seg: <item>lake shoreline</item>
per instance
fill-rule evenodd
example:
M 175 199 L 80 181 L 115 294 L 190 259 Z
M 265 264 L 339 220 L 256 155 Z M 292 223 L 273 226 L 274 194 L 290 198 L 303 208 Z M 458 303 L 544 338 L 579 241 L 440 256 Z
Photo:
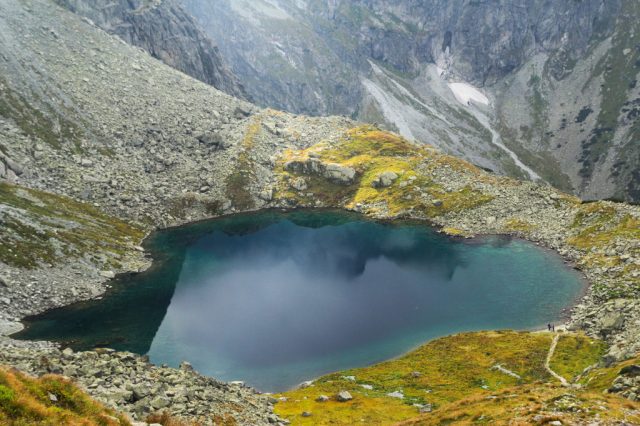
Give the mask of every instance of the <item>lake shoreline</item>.
M 382 225 L 385 233 L 391 235 L 397 227 L 404 227 L 408 230 L 414 228 L 419 231 L 417 235 L 426 235 L 419 238 L 433 238 L 434 250 L 441 244 L 453 244 L 452 250 L 457 243 L 467 248 L 460 248 L 469 254 L 474 253 L 473 247 L 485 246 L 487 250 L 499 249 L 510 244 L 523 244 L 531 250 L 540 250 L 540 262 L 548 256 L 553 259 L 554 268 L 567 271 L 579 281 L 579 292 L 574 295 L 569 303 L 560 312 L 560 318 L 566 319 L 567 313 L 576 301 L 581 298 L 585 290 L 584 277 L 580 274 L 575 273 L 556 253 L 537 246 L 523 239 L 508 235 L 483 235 L 472 238 L 453 237 L 439 232 L 437 228 L 416 220 L 400 220 L 392 221 L 366 217 L 360 214 L 333 209 L 316 209 L 278 210 L 273 209 L 256 213 L 226 216 L 188 226 L 184 226 L 161 230 L 150 235 L 143 244 L 154 261 L 144 274 L 151 277 L 156 273 L 161 274 L 169 256 L 173 257 L 174 250 L 183 251 L 182 247 L 187 247 L 217 229 L 226 234 L 225 227 L 231 226 L 232 235 L 243 234 L 238 224 L 250 228 L 249 235 L 253 233 L 284 221 L 291 222 L 311 232 L 313 228 L 328 226 L 326 230 L 331 230 L 335 227 L 347 223 L 360 223 L 364 226 L 369 223 L 378 225 Z M 135 291 L 137 274 L 122 274 L 117 277 L 100 301 L 78 303 L 69 313 L 73 315 L 74 311 L 78 310 L 82 311 L 84 305 L 91 309 L 91 305 L 100 306 L 105 304 L 105 300 L 115 297 L 128 297 L 126 289 Z M 379 358 L 378 362 L 400 356 L 433 339 L 446 336 L 447 332 L 438 332 L 435 335 L 420 339 L 400 351 L 396 351 L 389 357 Z M 121 344 L 110 343 L 108 328 L 106 328 L 104 337 L 95 344 L 99 347 L 114 347 L 120 350 L 132 350 Z M 26 319 L 31 323 L 56 318 L 56 311 L 67 311 L 66 307 Z M 541 320 L 540 324 L 521 327 L 513 327 L 508 325 L 498 326 L 493 329 L 516 329 L 525 331 L 534 329 L 547 320 Z M 87 346 L 83 339 L 78 342 L 68 341 L 69 345 L 75 349 L 86 350 L 96 346 Z M 356 364 L 350 363 L 337 369 L 352 368 L 371 364 L 367 360 Z M 470 324 L 462 328 L 456 327 L 456 332 L 473 331 L 478 329 Z M 29 327 L 27 327 L 21 339 L 29 338 Z M 225 379 L 246 379 L 240 375 L 233 375 Z M 177 366 L 180 360 L 172 360 L 169 364 Z M 133 350 L 143 356 L 147 350 Z M 547 286 L 551 285 L 552 280 L 542 283 Z M 73 321 L 85 323 L 88 319 L 81 321 L 77 319 Z M 175 248 L 171 248 L 165 244 L 173 244 Z M 300 376 L 306 380 L 310 375 Z M 334 369 L 323 369 L 324 373 Z M 122 338 L 128 340 L 125 333 Z M 426 258 L 421 263 L 430 261 Z M 435 322 L 430 328 L 439 324 Z M 125 302 L 117 302 L 119 306 Z M 183 357 L 191 361 L 187 355 Z M 493 262 L 498 262 L 497 257 Z M 257 386 L 262 389 L 266 387 Z M 487 330 L 491 328 L 481 328 Z

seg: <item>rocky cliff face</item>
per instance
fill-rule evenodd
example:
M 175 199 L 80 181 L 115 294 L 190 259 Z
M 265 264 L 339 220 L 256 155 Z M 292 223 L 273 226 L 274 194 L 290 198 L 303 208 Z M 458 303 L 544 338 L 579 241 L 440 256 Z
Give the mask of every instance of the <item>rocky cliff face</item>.
M 217 0 L 212 1 L 184 0 L 185 8 L 197 18 L 205 31 L 218 41 L 223 56 L 230 64 L 235 73 L 239 76 L 253 99 L 259 104 L 295 112 L 317 115 L 338 114 L 352 115 L 355 111 L 360 94 L 360 85 L 351 65 L 356 55 L 341 55 L 330 46 L 330 41 L 308 23 L 313 17 L 304 15 L 302 11 L 287 2 L 283 3 L 262 0 L 256 1 L 241 0 L 237 1 Z
M 226 65 L 213 41 L 199 27 L 190 15 L 177 3 L 172 0 L 55 0 L 59 5 L 88 18 L 104 30 L 119 37 L 129 44 L 140 47 L 152 56 L 177 69 L 195 78 L 236 97 L 247 98 L 244 89 L 237 78 Z
M 494 171 L 524 178 L 540 179 L 588 199 L 613 197 L 638 202 L 638 187 L 637 100 L 638 49 L 634 38 L 640 33 L 637 2 L 626 0 L 551 1 L 401 0 L 391 2 L 378 0 L 308 2 L 288 0 L 232 1 L 181 0 L 208 32 L 221 41 L 221 51 L 258 102 L 292 111 L 316 114 L 345 113 L 365 121 L 382 123 L 410 139 L 432 144 Z M 468 90 L 478 90 L 487 102 L 469 101 Z M 454 83 L 466 83 L 456 92 Z

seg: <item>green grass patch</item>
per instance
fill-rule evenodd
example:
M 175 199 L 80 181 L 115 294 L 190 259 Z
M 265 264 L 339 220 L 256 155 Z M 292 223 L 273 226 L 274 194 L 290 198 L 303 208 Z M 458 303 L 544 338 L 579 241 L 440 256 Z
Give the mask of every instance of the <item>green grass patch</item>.
M 366 424 L 389 424 L 418 416 L 418 410 L 413 404 L 432 404 L 436 413 L 456 401 L 475 396 L 484 399 L 504 390 L 529 384 L 549 381 L 550 377 L 543 366 L 552 340 L 552 334 L 506 331 L 463 333 L 434 340 L 401 357 L 368 367 L 343 371 L 321 377 L 309 387 L 290 391 L 282 394 L 288 401 L 276 404 L 276 413 L 298 424 L 348 424 L 361 423 L 362 418 Z M 588 365 L 592 364 L 602 350 L 602 344 L 581 335 L 565 335 L 561 340 L 553 366 L 570 377 L 578 374 Z M 348 390 L 354 398 L 351 402 L 338 402 L 334 396 L 341 390 Z M 497 364 L 519 375 L 520 379 L 497 370 Z M 389 397 L 389 392 L 402 392 L 404 399 Z M 316 402 L 318 395 L 330 396 L 330 401 Z M 303 410 L 312 413 L 312 417 L 302 417 Z M 366 389 L 361 385 L 368 385 L 372 389 Z
M 586 339 L 582 336 L 567 334 L 560 337 L 553 357 L 550 362 L 550 366 L 552 370 L 569 381 L 571 381 L 579 375 L 588 367 L 598 363 L 601 358 L 604 354 L 607 346 L 601 341 Z M 580 356 L 574 356 L 578 352 Z

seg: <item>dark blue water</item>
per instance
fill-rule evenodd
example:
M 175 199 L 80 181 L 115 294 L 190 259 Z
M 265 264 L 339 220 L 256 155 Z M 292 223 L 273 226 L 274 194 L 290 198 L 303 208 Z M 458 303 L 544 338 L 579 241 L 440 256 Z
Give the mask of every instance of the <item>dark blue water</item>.
M 199 372 L 225 380 L 242 380 L 264 391 L 280 391 L 324 373 L 369 364 L 396 356 L 430 339 L 460 331 L 509 328 L 527 329 L 560 319 L 563 309 L 573 303 L 583 287 L 578 273 L 565 266 L 560 258 L 527 242 L 496 237 L 464 242 L 439 235 L 423 225 L 405 223 L 392 225 L 369 221 L 354 215 L 323 210 L 288 213 L 267 212 L 235 216 L 156 233 L 146 244 L 158 261 L 146 272 L 117 278 L 114 288 L 102 300 L 73 305 L 32 319 L 18 338 L 60 340 L 79 350 L 102 346 L 148 354 L 153 362 L 177 366 L 183 359 L 192 363 Z

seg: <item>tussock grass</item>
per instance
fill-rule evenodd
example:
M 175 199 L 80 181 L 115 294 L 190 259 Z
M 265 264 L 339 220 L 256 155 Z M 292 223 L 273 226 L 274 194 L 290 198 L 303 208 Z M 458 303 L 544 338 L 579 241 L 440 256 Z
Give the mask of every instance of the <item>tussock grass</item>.
M 48 375 L 38 379 L 30 378 L 16 371 L 0 367 L 0 425 L 45 425 L 126 426 L 131 424 L 126 417 L 106 408 L 93 400 L 70 381 L 58 376 Z

